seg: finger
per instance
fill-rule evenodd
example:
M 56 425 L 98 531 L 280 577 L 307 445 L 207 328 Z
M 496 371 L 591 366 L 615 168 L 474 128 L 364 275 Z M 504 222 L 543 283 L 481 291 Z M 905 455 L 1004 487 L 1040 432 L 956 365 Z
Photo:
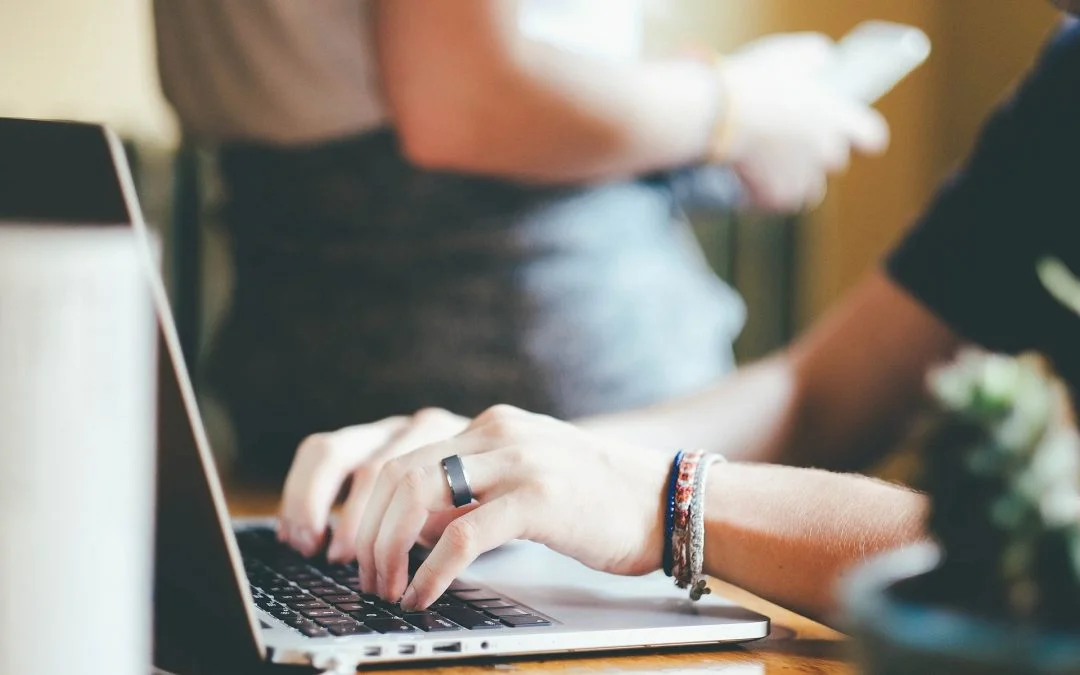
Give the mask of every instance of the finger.
M 850 159 L 849 146 L 839 134 L 828 134 L 827 138 L 820 139 L 819 153 L 823 169 L 829 173 L 841 173 L 847 169 Z
M 436 544 L 443 534 L 447 526 L 455 519 L 467 512 L 476 508 L 479 504 L 475 503 L 468 505 L 452 511 L 444 511 L 431 513 L 428 518 L 418 538 L 418 544 L 430 550 Z
M 462 572 L 481 554 L 520 537 L 524 531 L 524 520 L 527 510 L 522 508 L 517 498 L 509 494 L 483 505 L 451 522 L 445 532 L 414 576 L 401 601 L 402 608 L 408 611 L 425 608 L 435 601 Z
M 883 153 L 888 147 L 890 138 L 889 126 L 884 117 L 877 111 L 869 107 L 848 105 L 844 107 L 843 118 L 845 127 L 851 140 L 851 145 L 857 150 L 865 154 L 876 155 Z
M 378 590 L 374 546 L 387 509 L 397 487 L 414 467 L 438 467 L 442 458 L 452 455 L 470 455 L 492 447 L 491 440 L 482 433 L 475 430 L 468 430 L 458 436 L 420 448 L 407 455 L 390 460 L 382 468 L 371 490 L 370 496 L 362 514 L 354 544 L 362 589 L 366 593 L 374 593 Z M 443 488 L 448 490 L 443 477 Z
M 328 561 L 332 563 L 347 563 L 354 557 L 355 551 L 354 544 L 364 508 L 368 501 L 373 484 L 377 476 L 377 467 L 366 467 L 353 473 L 350 491 L 339 513 L 336 525 L 333 530 L 327 553 Z
M 287 535 L 287 542 L 304 555 L 313 556 L 321 546 L 332 508 L 344 484 L 358 463 L 368 456 L 373 450 L 382 445 L 405 423 L 405 418 L 388 418 L 381 421 L 329 434 L 315 434 L 301 443 L 284 485 L 280 513 L 283 534 Z
M 408 553 L 417 541 L 431 513 L 453 511 L 452 496 L 441 466 L 432 460 L 431 464 L 415 464 L 399 483 L 385 511 L 373 546 L 377 594 L 389 601 L 397 601 L 405 590 L 408 574 Z M 462 462 L 475 492 L 491 493 L 491 487 L 509 484 L 504 479 L 508 466 L 492 453 L 463 456 Z
M 395 434 L 384 446 L 373 453 L 363 467 L 353 473 L 350 492 L 343 506 L 327 552 L 328 559 L 332 562 L 347 562 L 355 556 L 355 544 L 363 512 L 368 503 L 374 482 L 382 465 L 388 460 L 405 454 L 449 435 L 448 426 L 454 416 L 444 410 L 426 409 L 413 414 L 406 425 Z

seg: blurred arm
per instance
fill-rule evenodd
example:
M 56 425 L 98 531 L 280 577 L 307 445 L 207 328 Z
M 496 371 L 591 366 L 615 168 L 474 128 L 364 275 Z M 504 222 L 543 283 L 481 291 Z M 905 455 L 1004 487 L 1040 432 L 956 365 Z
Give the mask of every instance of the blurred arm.
M 406 154 L 419 165 L 433 169 L 489 174 L 529 181 L 552 183 L 589 181 L 636 174 L 690 163 L 705 156 L 717 107 L 718 88 L 712 68 L 692 60 L 632 64 L 612 63 L 567 52 L 523 37 L 517 27 L 518 0 L 380 0 L 375 10 L 382 83 Z
M 581 420 L 578 424 L 590 430 L 650 447 L 683 448 L 704 447 L 734 459 L 827 467 L 855 467 L 873 458 L 876 452 L 895 441 L 906 427 L 921 398 L 927 368 L 948 358 L 960 344 L 954 333 L 885 276 L 877 271 L 802 339 L 780 355 L 753 366 L 699 394 L 643 411 Z

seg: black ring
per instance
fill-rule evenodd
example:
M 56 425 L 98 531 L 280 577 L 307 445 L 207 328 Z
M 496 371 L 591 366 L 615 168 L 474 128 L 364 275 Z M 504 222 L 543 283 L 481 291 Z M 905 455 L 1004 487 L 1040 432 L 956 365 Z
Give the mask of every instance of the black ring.
M 458 455 L 453 455 L 443 459 L 441 463 L 451 494 L 453 505 L 457 508 L 470 504 L 475 498 L 461 459 Z

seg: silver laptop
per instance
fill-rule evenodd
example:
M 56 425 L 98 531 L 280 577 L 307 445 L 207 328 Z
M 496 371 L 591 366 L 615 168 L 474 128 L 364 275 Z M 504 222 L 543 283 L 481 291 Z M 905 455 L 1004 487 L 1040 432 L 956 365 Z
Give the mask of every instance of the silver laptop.
M 39 141 L 21 151 L 54 154 L 45 163 L 85 172 L 92 190 L 80 197 L 86 208 L 111 208 L 101 219 L 120 213 L 145 243 L 148 273 L 160 321 L 158 496 L 155 589 L 155 662 L 170 672 L 252 672 L 268 664 L 294 664 L 342 673 L 377 664 L 419 662 L 714 644 L 754 640 L 769 634 L 769 619 L 711 595 L 694 604 L 662 574 L 631 578 L 602 574 L 538 545 L 523 542 L 507 545 L 480 558 L 428 612 L 405 614 L 398 607 L 360 592 L 355 565 L 331 565 L 321 559 L 305 559 L 275 542 L 269 521 L 230 520 L 164 289 L 134 190 L 123 148 L 115 136 L 101 126 L 0 120 L 0 128 L 22 125 L 20 134 L 0 133 L 0 138 L 25 137 L 28 128 Z M 105 220 L 64 215 L 67 222 Z

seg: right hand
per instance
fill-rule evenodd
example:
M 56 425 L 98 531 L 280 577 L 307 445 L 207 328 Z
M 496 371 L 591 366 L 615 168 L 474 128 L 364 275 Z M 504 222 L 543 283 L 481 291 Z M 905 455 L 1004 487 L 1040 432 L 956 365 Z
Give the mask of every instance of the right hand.
M 327 550 L 327 557 L 332 562 L 346 562 L 354 557 L 357 532 L 374 483 L 386 462 L 423 446 L 455 436 L 468 426 L 469 420 L 444 410 L 431 408 L 419 411 L 412 415 L 387 418 L 378 422 L 348 427 L 333 432 L 313 434 L 300 444 L 285 482 L 277 529 L 278 539 L 308 557 L 315 555 L 327 544 L 325 539 L 332 510 L 343 487 L 351 482 L 348 495 L 342 507 Z
M 746 185 L 755 206 L 774 211 L 795 211 L 818 205 L 825 196 L 827 174 L 845 170 L 852 150 L 876 154 L 885 151 L 889 138 L 888 125 L 882 116 L 867 105 L 835 93 L 819 82 L 819 77 L 834 55 L 834 44 L 827 36 L 811 33 L 769 35 L 731 54 L 720 68 L 729 103 L 722 114 L 731 114 L 731 135 L 726 158 Z

